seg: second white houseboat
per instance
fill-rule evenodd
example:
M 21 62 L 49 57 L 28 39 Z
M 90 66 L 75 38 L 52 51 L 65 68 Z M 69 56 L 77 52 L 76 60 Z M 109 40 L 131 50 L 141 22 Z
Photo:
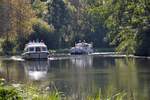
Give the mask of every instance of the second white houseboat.
M 70 49 L 70 53 L 73 54 L 88 54 L 93 53 L 93 48 L 92 43 L 80 42 L 81 43 L 76 43 L 75 46 Z

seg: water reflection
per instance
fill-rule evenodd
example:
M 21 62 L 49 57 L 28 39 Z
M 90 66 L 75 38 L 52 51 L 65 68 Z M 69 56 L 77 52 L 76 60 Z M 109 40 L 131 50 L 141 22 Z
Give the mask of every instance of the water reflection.
M 130 99 L 137 100 L 149 100 L 150 96 L 148 95 L 150 92 L 150 71 L 148 65 L 150 65 L 150 61 L 145 61 L 147 60 L 140 61 L 139 59 L 129 58 L 131 59 L 119 58 L 113 58 L 93 57 L 81 56 L 83 57 L 78 56 L 80 57 L 74 57 L 70 58 L 70 61 L 66 60 L 56 61 L 52 61 L 51 63 L 53 67 L 53 71 L 50 72 L 55 74 L 55 76 L 50 80 L 53 80 L 55 84 L 59 91 L 61 91 L 67 95 L 68 95 L 74 98 L 71 99 L 78 100 L 85 100 L 86 96 L 94 93 L 100 89 L 104 95 L 111 96 L 115 94 L 116 93 L 124 91 L 127 93 L 127 100 L 132 100 Z M 142 72 L 142 79 L 141 76 L 141 70 Z
M 48 83 L 51 88 L 51 84 L 52 85 L 50 81 L 52 81 L 59 91 L 63 92 L 66 96 L 72 96 L 67 100 L 86 100 L 86 95 L 91 95 L 100 89 L 101 89 L 102 94 L 109 96 L 111 96 L 115 94 L 116 93 L 124 91 L 127 93 L 127 100 L 150 100 L 150 69 L 149 64 L 150 66 L 150 60 L 142 59 L 128 58 L 130 59 L 122 58 L 103 57 L 97 56 L 67 56 L 67 59 L 62 59 L 46 61 L 27 61 L 23 62 L 13 61 L 8 61 L 0 60 L 0 77 L 4 77 L 7 81 L 11 82 L 13 80 L 20 82 L 26 83 L 29 81 L 37 82 L 40 85 L 44 83 L 47 85 Z M 36 81 L 38 80 L 43 80 L 41 81 Z
M 77 67 L 92 67 L 93 63 L 93 56 L 85 55 L 84 56 L 78 55 L 79 56 L 74 56 L 70 59 L 72 64 L 76 66 Z
M 49 61 L 25 61 L 24 64 L 25 69 L 25 73 L 28 75 L 29 79 L 34 80 L 44 80 L 46 78 L 48 70 L 49 65 Z
M 9 60 L 0 60 L 0 76 L 1 78 L 5 78 L 7 82 L 13 82 L 11 81 L 16 82 L 14 81 L 20 82 L 24 82 L 25 81 L 25 77 L 26 77 L 24 72 L 24 68 L 22 62 L 18 62 Z

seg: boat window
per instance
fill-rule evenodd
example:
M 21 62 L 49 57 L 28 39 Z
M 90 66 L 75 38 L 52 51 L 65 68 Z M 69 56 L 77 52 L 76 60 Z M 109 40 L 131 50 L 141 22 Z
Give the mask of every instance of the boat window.
M 36 47 L 36 52 L 42 51 L 40 49 L 40 47 Z
M 30 46 L 29 51 L 34 51 L 34 49 L 35 48 L 31 47 Z
M 46 47 L 42 47 L 42 51 L 47 51 L 47 48 Z

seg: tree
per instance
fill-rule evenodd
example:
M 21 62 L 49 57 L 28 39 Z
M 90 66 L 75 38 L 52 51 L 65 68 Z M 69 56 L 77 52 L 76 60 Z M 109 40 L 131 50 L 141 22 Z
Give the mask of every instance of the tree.
M 18 47 L 16 48 L 21 49 L 23 49 L 23 45 L 25 42 L 27 37 L 30 33 L 32 30 L 32 26 L 30 22 L 30 21 L 34 16 L 34 12 L 32 11 L 30 3 L 29 3 L 25 0 L 2 0 L 1 3 L 1 5 L 2 9 L 1 7 L 2 14 L 1 12 L 0 16 L 2 19 L 0 25 L 3 28 L 0 28 L 4 31 L 1 31 L 2 33 L 1 37 L 5 37 L 3 38 L 7 40 L 6 44 L 7 43 L 10 43 L 7 41 L 15 41 L 18 43 L 16 43 Z M 8 46 L 3 46 L 6 47 Z
M 54 32 L 56 40 L 55 43 L 56 43 L 56 47 L 59 48 L 61 47 L 61 43 L 62 43 L 64 39 L 65 41 L 65 34 L 67 34 L 68 24 L 69 26 L 70 20 L 70 15 L 66 5 L 65 4 L 63 0 L 52 0 L 52 2 L 49 2 L 48 7 L 48 23 L 53 25 L 55 30 Z
M 148 2 L 150 1 L 144 0 L 140 0 L 138 1 L 126 1 L 122 2 L 116 1 L 117 2 L 113 2 L 112 1 L 111 8 L 113 8 L 107 20 L 107 27 L 111 30 L 109 34 L 110 36 L 110 37 L 114 43 L 117 43 L 118 47 L 117 46 L 117 51 L 124 51 L 128 53 L 134 53 L 140 55 L 145 55 L 145 56 L 149 55 L 149 49 L 150 47 L 148 41 L 149 43 L 149 39 L 150 39 L 148 34 L 149 30 L 150 19 L 149 15 L 149 11 Z M 144 48 L 144 51 L 140 51 L 143 50 Z M 113 30 L 114 29 L 116 30 Z
M 37 17 L 43 19 L 44 20 L 46 16 L 46 15 L 48 12 L 48 8 L 46 2 L 42 2 L 41 0 L 36 0 L 32 1 L 32 8 L 35 12 Z

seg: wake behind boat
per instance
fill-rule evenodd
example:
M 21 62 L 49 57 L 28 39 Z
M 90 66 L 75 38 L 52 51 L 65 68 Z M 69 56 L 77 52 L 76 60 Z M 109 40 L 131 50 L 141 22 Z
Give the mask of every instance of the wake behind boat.
M 25 59 L 29 60 L 40 59 L 48 59 L 49 52 L 48 51 L 47 47 L 44 42 L 28 42 L 30 43 L 26 44 L 24 51 L 23 55 L 22 53 L 22 58 Z
M 70 53 L 73 54 L 88 54 L 93 53 L 93 47 L 92 43 L 80 42 L 78 43 L 76 43 L 75 46 L 70 49 Z

